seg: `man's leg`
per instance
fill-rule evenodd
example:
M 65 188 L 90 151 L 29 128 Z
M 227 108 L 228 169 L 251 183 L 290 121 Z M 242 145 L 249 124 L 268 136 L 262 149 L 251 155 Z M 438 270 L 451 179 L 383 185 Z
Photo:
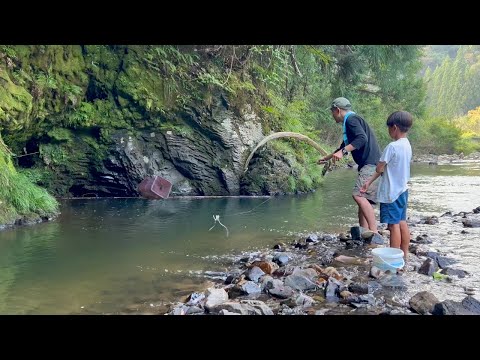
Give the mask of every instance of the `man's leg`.
M 358 206 L 358 217 L 360 226 L 367 228 L 375 233 L 378 233 L 375 217 L 374 209 L 369 200 L 376 201 L 376 193 L 378 184 L 378 180 L 371 184 L 369 190 L 365 193 L 360 192 L 360 190 L 363 185 L 373 174 L 376 168 L 374 165 L 365 165 L 358 174 L 353 190 L 352 195 Z
M 378 233 L 378 231 L 376 223 L 374 210 L 372 206 L 369 201 L 365 198 L 357 195 L 352 195 L 357 204 L 359 208 L 358 214 L 359 222 L 360 226 L 367 228 L 371 230 L 375 233 Z
M 359 224 L 361 227 L 368 228 L 368 224 L 367 220 L 363 214 L 363 213 L 360 207 L 358 209 L 358 214 Z

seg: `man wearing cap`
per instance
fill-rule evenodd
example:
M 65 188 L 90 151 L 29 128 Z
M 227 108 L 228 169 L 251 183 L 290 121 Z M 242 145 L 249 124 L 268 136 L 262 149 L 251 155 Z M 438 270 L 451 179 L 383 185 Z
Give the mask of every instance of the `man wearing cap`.
M 334 100 L 329 108 L 335 121 L 343 124 L 343 141 L 339 148 L 332 153 L 318 160 L 318 165 L 333 158 L 334 162 L 343 158 L 351 152 L 353 159 L 358 166 L 358 176 L 353 189 L 352 195 L 359 208 L 358 213 L 359 222 L 360 226 L 367 228 L 378 234 L 373 206 L 376 202 L 376 194 L 378 183 L 378 179 L 369 187 L 368 192 L 361 193 L 360 190 L 365 182 L 375 173 L 376 165 L 380 158 L 381 152 L 377 140 L 373 131 L 364 119 L 351 110 L 352 106 L 349 100 L 343 97 L 339 97 Z

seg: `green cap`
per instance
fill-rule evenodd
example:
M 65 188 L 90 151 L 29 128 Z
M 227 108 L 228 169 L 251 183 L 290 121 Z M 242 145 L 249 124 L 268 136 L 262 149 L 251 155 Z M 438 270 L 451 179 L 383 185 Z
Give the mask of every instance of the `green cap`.
M 330 107 L 330 109 L 332 109 L 336 107 L 342 109 L 346 110 L 350 110 L 352 107 L 352 106 L 349 100 L 343 97 L 339 97 L 335 99 L 334 99 Z

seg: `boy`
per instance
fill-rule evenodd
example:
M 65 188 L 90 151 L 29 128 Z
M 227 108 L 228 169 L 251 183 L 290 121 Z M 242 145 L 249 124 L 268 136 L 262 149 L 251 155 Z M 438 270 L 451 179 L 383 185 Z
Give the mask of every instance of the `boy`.
M 389 116 L 387 120 L 388 131 L 390 136 L 394 141 L 388 144 L 384 150 L 376 167 L 376 172 L 364 185 L 361 189 L 362 192 L 366 192 L 371 183 L 381 176 L 378 186 L 377 195 L 377 201 L 380 202 L 380 222 L 388 224 L 388 228 L 390 231 L 390 247 L 399 248 L 404 252 L 404 257 L 406 262 L 410 240 L 410 234 L 408 226 L 406 222 L 406 215 L 408 199 L 408 187 L 407 183 L 410 178 L 410 163 L 412 156 L 412 151 L 410 143 L 407 137 L 407 133 L 412 125 L 413 119 L 411 114 L 405 111 L 396 111 Z

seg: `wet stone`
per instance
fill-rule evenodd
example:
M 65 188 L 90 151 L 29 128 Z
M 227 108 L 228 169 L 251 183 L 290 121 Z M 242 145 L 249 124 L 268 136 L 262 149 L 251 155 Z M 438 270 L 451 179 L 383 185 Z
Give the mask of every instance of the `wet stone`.
M 431 238 L 426 234 L 421 235 L 417 236 L 415 240 L 412 239 L 413 244 L 414 243 L 425 244 L 431 244 L 432 242 Z
M 317 235 L 315 234 L 309 234 L 306 240 L 307 243 L 317 243 L 319 240 Z
M 425 261 L 422 265 L 418 271 L 421 275 L 422 274 L 429 276 L 432 276 L 434 272 L 438 269 L 436 261 L 430 258 L 429 258 L 425 260 Z
M 292 288 L 288 286 L 277 286 L 268 290 L 269 294 L 275 297 L 282 299 L 286 299 L 291 297 L 292 295 L 293 297 L 294 292 Z
M 348 290 L 354 293 L 359 294 L 368 294 L 368 284 L 364 283 L 353 283 L 348 286 Z
M 247 282 L 241 285 L 240 288 L 245 295 L 256 295 L 261 293 L 261 290 L 259 286 L 252 281 L 247 281 Z
M 446 257 L 441 256 L 437 256 L 436 260 L 438 265 L 441 269 L 445 269 L 446 268 L 450 265 L 454 264 L 456 261 L 457 260 Z
M 272 248 L 278 251 L 282 251 L 282 252 L 286 250 L 286 248 L 285 244 L 281 243 L 277 244 Z
M 204 293 L 194 292 L 189 296 L 188 301 L 186 304 L 187 305 L 195 305 L 202 301 L 204 298 L 205 300 L 205 295 Z
M 385 243 L 385 239 L 380 235 L 375 233 L 371 239 L 370 238 L 370 243 L 374 244 L 383 245 Z
M 351 240 L 351 236 L 349 236 L 343 233 L 340 233 L 339 236 L 339 240 L 343 242 L 345 242 L 349 240 Z
M 254 266 L 247 271 L 246 278 L 256 283 L 258 283 L 259 279 L 264 275 L 265 275 L 265 272 L 257 266 Z
M 405 282 L 402 277 L 395 274 L 386 274 L 385 276 L 381 277 L 378 281 L 382 286 L 384 288 L 392 290 L 399 290 L 403 291 L 407 289 L 407 286 Z
M 273 259 L 274 262 L 280 266 L 284 266 L 289 262 L 289 258 L 288 255 L 284 254 L 276 254 Z
M 440 302 L 435 295 L 427 291 L 423 291 L 416 294 L 409 300 L 409 304 L 413 310 L 420 314 L 429 314 L 433 312 L 436 304 Z
M 466 220 L 462 220 L 463 226 L 466 227 L 472 228 L 476 228 L 480 227 L 480 222 L 479 220 L 475 220 L 465 219 Z
M 369 230 L 359 226 L 354 226 L 350 228 L 350 232 L 352 240 L 362 240 L 361 235 L 363 232 Z
M 197 314 L 204 313 L 204 310 L 202 308 L 195 306 L 191 306 L 187 308 L 186 315 Z

